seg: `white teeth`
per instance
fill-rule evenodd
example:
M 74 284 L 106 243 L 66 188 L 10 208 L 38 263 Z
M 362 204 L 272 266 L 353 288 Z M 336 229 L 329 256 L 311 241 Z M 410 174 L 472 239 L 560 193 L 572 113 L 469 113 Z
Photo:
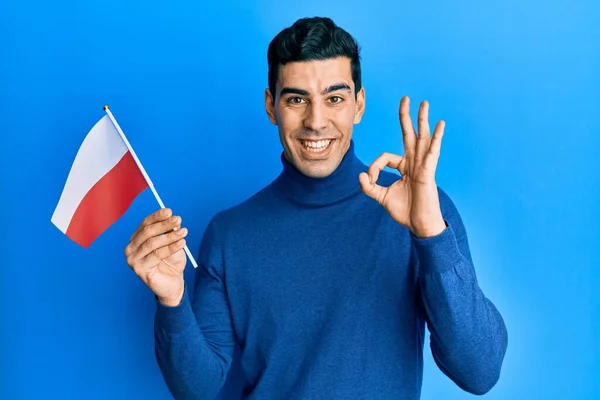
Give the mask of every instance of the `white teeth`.
M 332 140 L 307 141 L 305 140 L 306 141 L 302 141 L 303 146 L 308 150 L 314 152 L 322 151 L 323 150 L 328 147 Z

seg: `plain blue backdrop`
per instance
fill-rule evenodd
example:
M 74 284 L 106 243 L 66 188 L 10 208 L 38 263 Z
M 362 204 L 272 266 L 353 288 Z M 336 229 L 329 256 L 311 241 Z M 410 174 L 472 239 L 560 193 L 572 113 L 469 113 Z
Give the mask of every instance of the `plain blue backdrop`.
M 103 115 L 102 106 L 108 102 L 167 206 L 172 207 L 190 229 L 188 246 L 195 254 L 205 225 L 215 212 L 245 199 L 273 179 L 280 171 L 280 146 L 275 128 L 267 121 L 262 95 L 267 83 L 266 48 L 273 35 L 302 16 L 325 15 L 349 30 L 361 44 L 367 102 L 366 113 L 354 136 L 359 156 L 368 164 L 384 151 L 403 153 L 397 111 L 400 97 L 410 95 L 413 105 L 426 98 L 430 102 L 432 123 L 444 118 L 447 127 L 436 180 L 456 202 L 467 227 L 480 284 L 504 316 L 509 332 L 509 345 L 500 381 L 485 399 L 600 399 L 600 366 L 599 169 L 600 15 L 597 1 L 386 1 L 303 2 L 227 1 L 68 1 L 43 2 L 4 0 L 0 3 L 0 97 L 2 260 L 0 264 L 0 399 L 170 399 L 152 352 L 154 297 L 125 264 L 123 249 L 142 218 L 158 207 L 149 189 L 139 196 L 126 214 L 86 251 L 70 241 L 49 222 L 79 145 L 90 128 Z M 423 399 L 470 399 L 438 370 L 426 348 Z M 223 397 L 233 399 L 240 376 L 236 365 Z M 191 279 L 194 269 L 190 265 L 185 276 Z

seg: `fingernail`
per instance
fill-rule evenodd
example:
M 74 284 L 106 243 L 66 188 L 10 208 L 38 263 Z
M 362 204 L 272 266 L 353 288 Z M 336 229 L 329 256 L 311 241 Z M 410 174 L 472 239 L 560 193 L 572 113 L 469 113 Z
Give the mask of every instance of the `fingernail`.
M 176 231 L 177 235 L 181 235 L 180 236 L 184 234 L 186 232 L 186 228 L 182 228 L 182 229 Z

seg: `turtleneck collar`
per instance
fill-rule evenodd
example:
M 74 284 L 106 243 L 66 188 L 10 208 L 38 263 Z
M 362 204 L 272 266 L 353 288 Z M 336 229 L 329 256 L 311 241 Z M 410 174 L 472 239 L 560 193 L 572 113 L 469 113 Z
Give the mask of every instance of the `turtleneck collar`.
M 354 143 L 351 139 L 349 148 L 345 154 L 336 170 L 328 176 L 323 178 L 315 178 L 309 177 L 303 174 L 281 154 L 281 160 L 283 167 L 282 172 L 274 182 L 274 187 L 281 195 L 294 202 L 306 205 L 315 206 L 322 206 L 340 201 L 353 195 L 361 191 L 358 177 L 360 172 L 367 171 L 367 166 L 359 160 L 355 154 Z

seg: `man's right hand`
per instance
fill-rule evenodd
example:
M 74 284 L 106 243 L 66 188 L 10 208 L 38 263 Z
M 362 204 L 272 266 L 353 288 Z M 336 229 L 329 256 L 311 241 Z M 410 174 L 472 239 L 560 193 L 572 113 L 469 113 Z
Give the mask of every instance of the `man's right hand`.
M 185 237 L 188 232 L 186 228 L 180 229 L 181 218 L 177 216 L 172 216 L 172 210 L 165 208 L 157 211 L 146 217 L 132 236 L 129 243 L 125 249 L 125 255 L 127 259 L 127 263 L 141 280 L 151 289 L 161 303 L 167 306 L 176 306 L 180 304 L 184 291 L 184 277 L 183 273 L 186 263 L 186 255 L 184 251 Z

